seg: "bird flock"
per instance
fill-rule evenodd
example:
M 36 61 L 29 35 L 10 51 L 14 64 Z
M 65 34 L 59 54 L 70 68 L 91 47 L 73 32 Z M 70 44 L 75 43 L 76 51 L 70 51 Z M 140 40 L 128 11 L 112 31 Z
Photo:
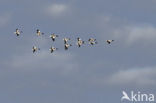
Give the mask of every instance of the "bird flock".
M 87 42 L 91 45 L 96 45 L 98 43 L 96 39 L 94 38 L 89 38 L 88 41 L 83 41 L 81 38 L 77 37 L 76 45 L 80 48 L 81 46 Z M 64 44 L 64 49 L 66 50 L 70 49 L 68 48 L 72 46 L 72 44 L 69 44 L 68 41 L 72 40 L 69 38 L 65 38 L 67 37 L 63 38 Z M 55 33 L 53 33 L 48 37 L 51 38 L 51 39 L 54 43 L 56 40 L 56 39 L 60 36 L 55 34 Z M 19 36 L 24 32 L 22 31 L 17 28 L 15 32 L 13 33 L 17 36 Z M 39 50 L 41 49 L 36 46 L 33 46 L 32 49 L 33 54 L 34 53 L 38 51 Z M 57 48 L 56 48 L 52 46 L 51 46 L 49 50 L 50 52 L 51 53 L 52 53 L 57 50 L 59 49 Z M 42 33 L 38 28 L 36 31 L 36 35 L 39 36 L 44 35 L 44 33 Z M 108 44 L 111 44 L 114 40 L 106 40 L 107 45 Z

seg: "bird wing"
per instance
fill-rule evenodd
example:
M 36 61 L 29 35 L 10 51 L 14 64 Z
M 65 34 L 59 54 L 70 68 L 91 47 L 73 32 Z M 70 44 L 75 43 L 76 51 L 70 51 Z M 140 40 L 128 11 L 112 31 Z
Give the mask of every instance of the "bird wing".
M 68 48 L 65 44 L 65 47 L 64 45 L 66 51 Z

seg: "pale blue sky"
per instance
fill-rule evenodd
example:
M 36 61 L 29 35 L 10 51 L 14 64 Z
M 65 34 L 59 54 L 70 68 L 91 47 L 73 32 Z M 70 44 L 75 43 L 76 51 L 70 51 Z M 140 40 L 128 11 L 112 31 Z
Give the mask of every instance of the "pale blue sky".
M 132 90 L 147 93 L 152 93 L 156 95 L 156 49 L 155 45 L 156 43 L 156 22 L 155 20 L 156 0 L 60 0 L 62 1 L 56 0 L 53 1 L 49 0 L 0 0 L 0 44 L 1 50 L 0 57 L 0 102 L 5 103 L 83 103 L 123 103 L 120 101 L 123 89 L 128 92 Z M 81 37 L 85 42 L 90 37 L 95 37 L 99 43 L 93 47 L 92 47 L 87 44 L 80 48 L 75 47 L 75 41 L 77 37 Z M 73 46 L 68 51 L 64 51 L 62 37 L 71 37 Z M 58 33 L 59 37 L 54 44 L 48 36 L 52 33 Z M 42 50 L 34 55 L 31 50 L 33 45 L 39 46 Z M 48 51 L 51 45 L 54 45 L 60 49 L 53 54 Z M 37 28 L 38 29 L 45 33 L 45 36 L 37 38 L 35 34 Z M 21 36 L 17 38 L 14 32 L 17 27 L 23 31 Z M 113 39 L 116 41 L 111 45 L 107 45 L 105 41 L 108 39 Z

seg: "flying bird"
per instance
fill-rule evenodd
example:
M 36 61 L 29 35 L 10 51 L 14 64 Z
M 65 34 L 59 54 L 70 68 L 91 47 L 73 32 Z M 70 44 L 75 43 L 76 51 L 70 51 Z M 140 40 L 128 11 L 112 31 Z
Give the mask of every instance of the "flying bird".
M 49 49 L 51 53 L 52 53 L 59 48 L 52 47 Z
M 89 44 L 93 45 L 96 44 L 97 44 L 97 43 L 96 39 L 92 38 L 89 38 L 88 42 L 89 40 Z
M 58 37 L 58 35 L 55 35 L 54 33 L 50 35 L 50 38 L 53 40 L 51 41 L 55 41 L 56 37 Z
M 39 48 L 38 48 L 35 46 L 34 45 L 32 49 L 33 53 L 38 52 L 36 51 L 41 49 Z
M 65 50 L 68 50 L 69 47 L 73 45 L 70 44 L 65 44 L 64 47 Z
M 15 32 L 14 33 L 18 36 L 23 32 L 21 31 L 17 28 Z
M 36 35 L 39 36 L 42 34 L 43 36 L 44 34 L 45 33 L 40 33 L 42 32 L 38 29 L 36 31 Z
M 68 44 L 66 43 L 71 39 L 69 38 L 63 38 L 64 44 Z
M 84 40 L 83 42 L 78 36 L 77 41 L 77 43 L 78 47 L 82 47 L 80 46 L 84 44 Z
M 106 40 L 107 43 L 110 44 L 115 40 Z

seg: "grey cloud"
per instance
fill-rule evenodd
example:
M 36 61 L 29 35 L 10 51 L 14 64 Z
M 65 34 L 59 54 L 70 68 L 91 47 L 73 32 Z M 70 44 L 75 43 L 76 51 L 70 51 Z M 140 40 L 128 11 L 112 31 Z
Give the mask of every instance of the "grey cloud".
M 4 64 L 8 65 L 6 64 L 9 63 L 9 68 L 14 68 L 15 70 L 22 69 L 30 71 L 33 69 L 40 69 L 38 70 L 45 69 L 51 69 L 53 71 L 58 71 L 64 75 L 65 73 L 65 75 L 69 73 L 73 73 L 77 72 L 78 68 L 78 66 L 76 62 L 73 62 L 74 56 L 73 54 L 67 53 L 63 53 L 56 51 L 56 53 L 52 54 L 50 54 L 50 52 L 44 50 L 40 52 L 35 54 L 27 53 L 22 54 L 24 55 L 19 55 L 19 56 L 17 55 L 13 56 L 9 61 L 5 61 L 8 62 Z
M 125 42 L 129 45 L 130 45 L 134 44 L 138 42 L 142 42 L 142 44 L 150 44 L 155 42 L 156 37 L 155 32 L 156 34 L 156 27 L 155 27 L 151 25 L 133 25 L 129 26 L 127 25 L 119 29 L 115 30 L 114 29 L 114 34 L 115 38 L 120 39 Z
M 155 77 L 156 73 L 155 67 L 147 67 L 145 68 L 130 68 L 127 70 L 121 70 L 111 75 L 107 78 L 108 84 L 110 84 L 116 86 L 132 86 L 143 87 L 147 87 L 156 85 L 156 81 Z
M 0 15 L 0 27 L 2 27 L 6 26 L 9 22 L 11 18 L 11 14 L 10 13 L 6 13 L 2 15 Z
M 48 5 L 45 7 L 45 13 L 50 16 L 55 17 L 65 16 L 65 14 L 69 12 L 71 8 L 70 7 L 68 4 L 63 4 L 59 3 L 61 4 L 56 3 L 52 3 L 54 4 Z

